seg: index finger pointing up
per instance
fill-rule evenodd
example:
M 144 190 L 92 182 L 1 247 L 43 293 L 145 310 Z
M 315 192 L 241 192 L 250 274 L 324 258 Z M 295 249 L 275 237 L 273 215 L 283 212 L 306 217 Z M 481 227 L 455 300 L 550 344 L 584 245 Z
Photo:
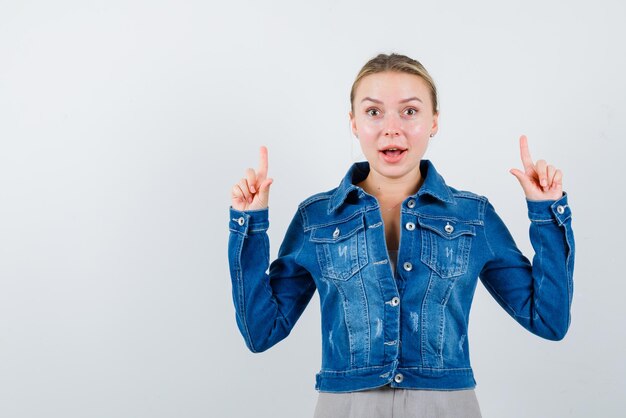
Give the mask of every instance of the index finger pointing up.
M 520 138 L 520 150 L 521 158 L 524 168 L 527 172 L 533 169 L 534 165 L 529 151 L 527 138 L 524 134 Z
M 258 174 L 259 183 L 266 179 L 268 171 L 268 151 L 266 147 L 265 146 L 261 146 L 260 151 L 260 161 L 259 165 Z

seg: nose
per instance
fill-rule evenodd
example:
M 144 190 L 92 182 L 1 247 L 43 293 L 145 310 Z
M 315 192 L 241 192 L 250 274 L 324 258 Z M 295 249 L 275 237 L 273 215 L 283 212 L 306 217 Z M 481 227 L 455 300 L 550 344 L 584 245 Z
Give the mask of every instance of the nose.
M 393 137 L 401 135 L 400 134 L 399 118 L 392 115 L 387 116 L 385 131 L 385 136 L 389 137 Z

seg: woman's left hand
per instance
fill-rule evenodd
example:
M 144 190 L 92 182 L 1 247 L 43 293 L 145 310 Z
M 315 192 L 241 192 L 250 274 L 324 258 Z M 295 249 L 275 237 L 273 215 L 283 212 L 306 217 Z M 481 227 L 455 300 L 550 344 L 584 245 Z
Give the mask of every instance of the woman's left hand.
M 534 164 L 529 151 L 526 135 L 520 136 L 520 149 L 521 157 L 524 169 L 524 172 L 517 169 L 511 169 L 510 173 L 514 175 L 520 183 L 528 200 L 556 200 L 562 197 L 562 174 L 561 170 L 557 169 L 552 165 L 548 165 L 545 160 L 539 160 Z

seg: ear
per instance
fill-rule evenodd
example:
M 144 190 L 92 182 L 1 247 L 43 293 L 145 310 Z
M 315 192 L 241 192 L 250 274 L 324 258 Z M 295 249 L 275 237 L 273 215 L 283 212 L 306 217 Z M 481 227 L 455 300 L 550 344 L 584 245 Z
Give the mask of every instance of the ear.
M 356 125 L 356 121 L 352 111 L 349 111 L 349 117 L 351 129 L 354 136 L 358 138 L 357 130 Z
M 439 112 L 436 112 L 433 117 L 433 123 L 431 129 L 431 135 L 435 135 L 437 133 L 438 129 L 438 122 Z

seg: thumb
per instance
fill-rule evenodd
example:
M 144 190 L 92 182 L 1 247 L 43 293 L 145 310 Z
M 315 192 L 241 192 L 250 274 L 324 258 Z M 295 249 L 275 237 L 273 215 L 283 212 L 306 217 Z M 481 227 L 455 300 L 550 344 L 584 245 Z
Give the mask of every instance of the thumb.
M 517 169 L 512 169 L 508 171 L 512 174 L 512 175 L 516 177 L 519 182 L 521 186 L 524 190 L 531 186 L 531 182 L 528 178 L 525 173 Z
M 260 185 L 258 194 L 260 199 L 267 202 L 269 198 L 269 193 L 271 184 L 273 183 L 273 179 L 271 178 L 267 178 Z

